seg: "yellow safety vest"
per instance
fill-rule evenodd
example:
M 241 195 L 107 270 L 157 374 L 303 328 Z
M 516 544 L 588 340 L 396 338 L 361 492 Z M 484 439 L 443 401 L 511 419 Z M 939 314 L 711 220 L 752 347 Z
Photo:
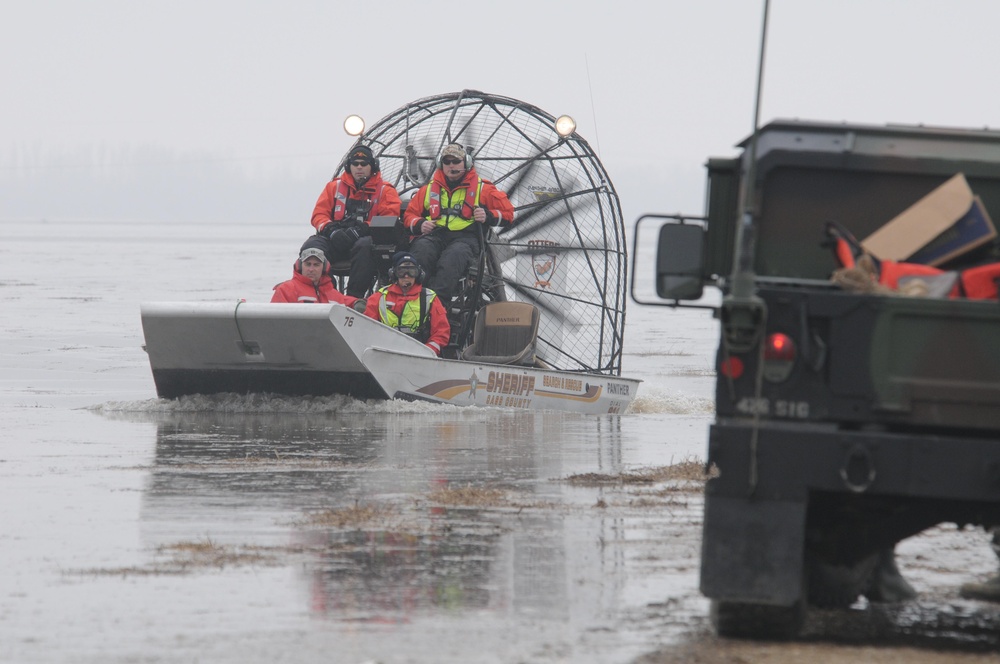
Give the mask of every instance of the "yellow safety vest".
M 451 193 L 434 182 L 427 186 L 425 194 L 424 208 L 429 212 L 427 218 L 436 222 L 436 226 L 445 226 L 448 230 L 457 231 L 467 228 L 474 223 L 472 215 L 475 207 L 479 205 L 481 191 L 483 186 L 483 181 L 480 177 L 477 181 L 474 199 L 471 205 L 466 205 L 466 196 L 467 188 L 463 187 Z
M 416 335 L 429 319 L 431 303 L 435 300 L 436 294 L 433 290 L 423 288 L 420 297 L 407 301 L 404 306 L 401 317 L 397 316 L 394 311 L 386 307 L 386 300 L 389 295 L 389 286 L 380 289 L 381 297 L 379 301 L 379 313 L 381 322 L 400 331 L 410 335 Z

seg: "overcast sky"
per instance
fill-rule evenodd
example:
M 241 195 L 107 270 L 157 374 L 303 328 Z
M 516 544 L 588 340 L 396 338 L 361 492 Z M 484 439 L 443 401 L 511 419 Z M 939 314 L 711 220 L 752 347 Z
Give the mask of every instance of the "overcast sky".
M 340 128 L 345 115 L 359 112 L 370 124 L 414 99 L 469 88 L 520 99 L 557 115 L 568 112 L 578 120 L 578 131 L 599 153 L 621 197 L 627 224 L 644 211 L 701 212 L 705 158 L 734 154 L 733 145 L 750 133 L 763 0 L 612 0 L 465 2 L 379 0 L 375 2 L 211 0 L 37 0 L 5 3 L 0 22 L 0 218 L 65 215 L 52 192 L 66 190 L 85 216 L 113 215 L 130 205 L 135 219 L 149 217 L 126 191 L 129 187 L 178 193 L 171 214 L 199 214 L 198 206 L 239 218 L 263 214 L 307 218 L 319 192 L 351 140 Z M 995 74 L 1000 62 L 1000 3 L 993 0 L 776 0 L 772 1 L 761 120 L 792 117 L 817 120 L 1000 127 L 1000 85 Z M 215 190 L 184 196 L 175 183 L 195 171 L 204 185 L 212 168 L 227 171 Z M 105 194 L 89 199 L 70 185 L 100 178 Z

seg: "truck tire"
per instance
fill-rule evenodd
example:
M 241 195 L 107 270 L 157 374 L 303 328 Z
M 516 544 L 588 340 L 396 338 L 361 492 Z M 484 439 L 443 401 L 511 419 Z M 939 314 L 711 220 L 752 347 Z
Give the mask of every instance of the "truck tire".
M 765 640 L 787 640 L 795 638 L 801 631 L 805 620 L 806 610 L 805 601 L 801 599 L 791 606 L 778 606 L 713 600 L 711 604 L 711 621 L 717 633 L 720 637 Z

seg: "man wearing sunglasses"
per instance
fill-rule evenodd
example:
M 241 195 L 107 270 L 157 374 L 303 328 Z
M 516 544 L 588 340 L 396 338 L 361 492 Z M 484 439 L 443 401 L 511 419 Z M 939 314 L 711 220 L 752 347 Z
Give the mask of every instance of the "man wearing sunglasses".
M 423 271 L 411 254 L 400 252 L 393 257 L 392 266 L 389 270 L 390 285 L 375 292 L 367 299 L 366 315 L 419 340 L 439 355 L 450 338 L 450 327 L 444 307 L 434 291 L 422 286 Z
M 326 185 L 315 206 L 311 221 L 317 232 L 302 245 L 302 250 L 314 247 L 322 249 L 331 264 L 349 259 L 351 264 L 346 293 L 353 297 L 363 298 L 373 283 L 377 273 L 377 264 L 373 253 L 368 224 L 374 216 L 399 216 L 401 203 L 398 193 L 392 185 L 383 181 L 379 169 L 378 161 L 369 147 L 359 144 L 351 150 L 344 165 L 344 172 Z
M 480 177 L 474 168 L 471 156 L 461 144 L 451 143 L 442 150 L 438 165 L 429 183 L 418 190 L 410 200 L 404 215 L 404 225 L 414 238 L 409 250 L 429 276 L 428 284 L 447 304 L 457 293 L 458 282 L 466 273 L 481 250 L 482 229 L 479 224 L 508 227 L 514 223 L 514 210 L 506 194 L 489 181 Z

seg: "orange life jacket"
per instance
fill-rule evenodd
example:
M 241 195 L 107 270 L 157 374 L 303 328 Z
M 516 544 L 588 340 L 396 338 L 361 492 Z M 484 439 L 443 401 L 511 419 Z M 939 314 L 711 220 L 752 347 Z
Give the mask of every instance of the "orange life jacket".
M 959 277 L 955 286 L 948 295 L 952 298 L 987 299 L 997 300 L 1000 283 L 1000 263 L 990 263 L 985 265 L 969 268 L 958 272 Z M 879 271 L 879 284 L 897 290 L 900 279 L 912 276 L 932 277 L 945 274 L 945 270 L 923 264 L 874 259 Z M 835 258 L 842 267 L 853 267 L 856 263 L 856 259 L 864 250 L 850 232 L 831 221 L 827 226 L 827 234 L 831 241 Z
M 347 208 L 347 202 L 349 198 L 349 189 L 343 177 L 339 179 L 337 188 L 334 195 L 334 207 L 331 217 L 332 221 L 337 222 L 343 221 L 345 217 Z M 371 198 L 367 199 L 370 203 L 366 222 L 370 222 L 374 212 L 377 208 L 385 186 L 385 182 L 379 182 Z M 357 191 L 361 193 L 365 192 L 364 187 L 358 187 Z

